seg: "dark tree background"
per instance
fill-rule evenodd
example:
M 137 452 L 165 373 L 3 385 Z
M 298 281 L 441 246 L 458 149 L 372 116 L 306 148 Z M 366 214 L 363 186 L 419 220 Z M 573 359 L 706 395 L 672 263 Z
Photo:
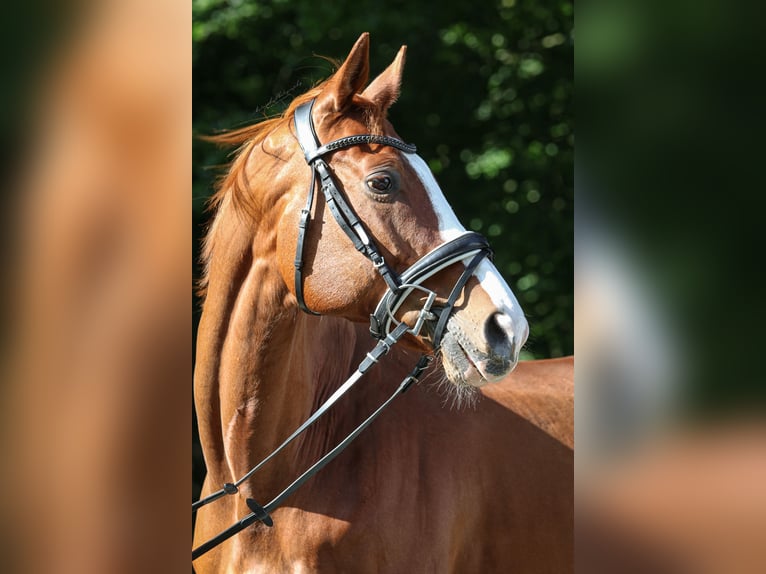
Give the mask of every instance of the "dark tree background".
M 370 31 L 372 75 L 384 70 L 402 43 L 409 47 L 401 98 L 391 111 L 391 120 L 404 140 L 416 143 L 461 220 L 469 228 L 487 235 L 495 248 L 497 264 L 516 293 L 529 318 L 531 329 L 526 358 L 543 358 L 573 352 L 573 5 L 567 0 L 508 0 L 452 3 L 362 2 L 356 0 L 312 1 L 193 0 L 194 128 L 197 135 L 252 123 L 279 111 L 295 96 L 330 74 L 333 66 L 317 54 L 342 60 L 361 32 Z M 198 241 L 206 216 L 204 207 L 219 166 L 226 161 L 226 152 L 198 140 L 194 145 L 194 236 Z
M 522 358 L 555 357 L 573 352 L 573 3 L 568 0 L 483 0 L 479 2 L 383 2 L 292 0 L 193 0 L 194 131 L 198 136 L 255 122 L 281 111 L 292 98 L 331 74 L 333 67 L 322 55 L 342 61 L 362 31 L 371 33 L 371 76 L 380 72 L 390 63 L 399 47 L 406 43 L 408 51 L 401 96 L 389 115 L 402 139 L 416 143 L 420 154 L 429 164 L 452 206 L 465 226 L 488 236 L 496 252 L 496 263 L 515 292 L 528 317 L 532 332 Z M 205 204 L 228 153 L 198 140 L 194 143 L 194 215 L 195 263 L 207 216 Z

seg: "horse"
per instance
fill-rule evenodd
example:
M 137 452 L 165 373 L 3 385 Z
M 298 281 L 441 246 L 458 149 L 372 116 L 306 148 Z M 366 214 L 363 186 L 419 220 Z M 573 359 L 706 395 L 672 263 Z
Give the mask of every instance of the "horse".
M 218 499 L 197 511 L 194 542 L 197 547 L 248 515 L 248 526 L 194 560 L 196 572 L 564 572 L 572 570 L 573 506 L 573 358 L 519 362 L 519 352 L 528 335 L 528 325 L 516 297 L 491 262 L 485 240 L 463 229 L 424 161 L 399 138 L 386 114 L 400 93 L 406 46 L 401 48 L 391 64 L 369 84 L 369 36 L 365 32 L 331 78 L 296 98 L 281 116 L 216 136 L 217 142 L 240 146 L 212 201 L 214 215 L 204 243 L 203 308 L 198 332 L 194 392 L 200 439 L 207 471 L 201 495 Z M 310 477 L 276 509 L 261 506 L 340 442 L 391 395 L 399 397 L 331 463 Z M 338 402 L 246 480 L 235 484 L 329 399 Z M 353 391 L 338 398 L 338 391 L 361 363 L 369 368 Z M 410 385 L 424 369 L 423 382 Z

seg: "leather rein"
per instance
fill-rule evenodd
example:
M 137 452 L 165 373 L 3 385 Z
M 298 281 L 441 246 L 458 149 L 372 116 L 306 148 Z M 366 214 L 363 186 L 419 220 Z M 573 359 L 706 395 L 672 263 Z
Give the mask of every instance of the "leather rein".
M 393 137 L 370 134 L 347 136 L 323 145 L 318 140 L 311 114 L 314 100 L 297 107 L 294 116 L 296 134 L 311 173 L 306 203 L 300 215 L 295 261 L 295 291 L 299 308 L 306 313 L 319 315 L 306 306 L 303 293 L 303 250 L 318 181 L 331 214 L 358 251 L 370 260 L 387 285 L 387 289 L 370 318 L 370 332 L 377 343 L 347 380 L 302 424 L 278 447 L 237 481 L 224 484 L 221 489 L 193 503 L 193 511 L 226 495 L 237 494 L 238 487 L 315 422 L 400 340 L 407 332 L 417 337 L 426 323 L 433 324 L 432 347 L 437 350 L 458 296 L 480 262 L 493 254 L 486 239 L 478 233 L 466 232 L 432 250 L 399 275 L 388 265 L 363 225 L 336 185 L 325 156 L 335 151 L 353 146 L 375 144 L 389 146 L 409 154 L 416 153 L 416 147 Z M 390 397 L 346 437 L 267 504 L 262 506 L 250 497 L 245 500 L 251 513 L 192 551 L 192 561 L 253 523 L 260 521 L 269 526 L 274 525 L 270 515 L 297 489 L 338 455 L 398 396 L 404 393 L 421 375 L 432 360 L 432 356 L 424 354 Z M 444 303 L 434 306 L 437 294 L 421 285 L 429 278 L 444 269 L 459 262 L 465 263 L 465 268 Z M 415 289 L 425 294 L 425 300 L 413 328 L 397 320 L 394 314 Z

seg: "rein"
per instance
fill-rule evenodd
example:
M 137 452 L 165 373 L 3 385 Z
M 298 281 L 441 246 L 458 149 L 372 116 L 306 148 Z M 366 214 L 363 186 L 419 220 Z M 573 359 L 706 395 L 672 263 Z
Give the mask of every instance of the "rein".
M 224 484 L 221 489 L 193 503 L 192 512 L 226 495 L 236 494 L 242 484 L 285 447 L 313 424 L 407 333 L 418 336 L 425 322 L 435 323 L 432 339 L 433 350 L 438 349 L 448 320 L 458 296 L 480 262 L 492 253 L 487 240 L 478 233 L 466 232 L 432 250 L 398 275 L 385 261 L 363 225 L 336 185 L 324 156 L 338 150 L 358 145 L 377 144 L 393 147 L 407 153 L 415 153 L 417 147 L 388 136 L 370 134 L 347 136 L 323 145 L 318 141 L 311 114 L 314 100 L 297 107 L 294 117 L 297 138 L 311 172 L 306 203 L 299 220 L 295 262 L 295 291 L 299 308 L 306 313 L 319 316 L 306 305 L 303 294 L 303 255 L 305 238 L 316 193 L 316 184 L 319 180 L 326 203 L 335 220 L 357 249 L 371 261 L 387 285 L 387 289 L 370 318 L 370 333 L 378 341 L 351 376 L 302 424 L 279 446 L 237 481 Z M 432 360 L 431 355 L 422 355 L 410 374 L 402 380 L 395 392 L 345 438 L 266 505 L 262 506 L 250 497 L 245 502 L 252 512 L 191 552 L 194 560 L 253 523 L 260 521 L 268 526 L 274 525 L 270 514 L 282 504 L 291 494 L 344 450 L 398 396 L 416 382 Z M 443 305 L 434 306 L 437 294 L 423 286 L 423 282 L 442 270 L 458 262 L 465 262 L 465 268 Z M 426 299 L 412 328 L 393 316 L 414 290 L 425 292 Z

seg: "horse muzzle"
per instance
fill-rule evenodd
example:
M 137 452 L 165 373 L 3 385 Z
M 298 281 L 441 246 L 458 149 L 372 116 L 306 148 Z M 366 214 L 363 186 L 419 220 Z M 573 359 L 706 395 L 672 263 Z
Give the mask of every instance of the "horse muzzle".
M 449 318 L 441 346 L 443 367 L 448 380 L 455 384 L 479 387 L 489 383 L 495 383 L 508 376 L 518 363 L 520 351 L 526 341 L 528 334 L 528 325 L 522 314 L 515 317 L 505 311 L 494 311 L 482 322 L 474 320 L 466 313 L 458 312 Z

